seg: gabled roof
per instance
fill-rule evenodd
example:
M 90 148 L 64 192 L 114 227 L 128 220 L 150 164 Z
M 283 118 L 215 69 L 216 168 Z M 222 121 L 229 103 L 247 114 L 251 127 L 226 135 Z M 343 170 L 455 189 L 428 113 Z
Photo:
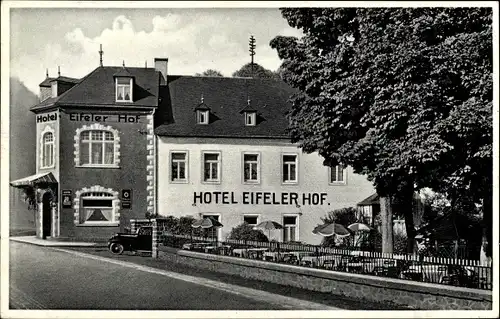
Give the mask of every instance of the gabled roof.
M 251 112 L 257 112 L 257 109 L 249 104 L 248 104 L 242 109 L 241 109 L 239 113 L 242 114 L 240 113 Z
M 41 87 L 49 87 L 52 85 L 49 83 L 56 79 L 54 78 L 48 77 L 38 85 Z
M 134 77 L 134 76 L 127 68 L 123 66 L 120 70 L 113 75 L 115 77 Z
M 356 204 L 359 206 L 363 206 L 378 205 L 380 204 L 379 197 L 380 196 L 376 193 L 375 193 Z
M 158 103 L 160 81 L 163 79 L 158 71 L 153 68 L 127 68 L 128 72 L 135 77 L 133 92 L 134 101 L 131 103 L 115 101 L 115 86 L 114 75 L 121 71 L 124 67 L 98 67 L 93 71 L 81 80 L 73 87 L 57 97 L 47 99 L 31 108 L 34 111 L 54 106 L 74 106 L 95 107 L 97 108 L 105 106 L 126 106 L 131 107 L 135 106 L 156 107 Z
M 211 110 L 209 106 L 208 106 L 203 102 L 199 104 L 195 109 L 196 110 Z
M 155 120 L 157 125 L 155 133 L 161 136 L 222 137 L 251 137 L 274 138 L 289 138 L 287 113 L 292 109 L 288 101 L 294 90 L 283 82 L 270 79 L 180 76 L 168 75 L 168 86 L 164 95 L 165 99 L 157 111 L 158 116 Z M 244 116 L 240 114 L 243 104 L 247 104 L 248 96 L 252 96 L 252 102 L 258 112 L 257 122 L 256 126 L 245 126 Z M 208 125 L 200 125 L 196 123 L 196 117 L 192 112 L 200 103 L 199 96 L 204 96 L 204 103 L 210 107 L 211 113 Z

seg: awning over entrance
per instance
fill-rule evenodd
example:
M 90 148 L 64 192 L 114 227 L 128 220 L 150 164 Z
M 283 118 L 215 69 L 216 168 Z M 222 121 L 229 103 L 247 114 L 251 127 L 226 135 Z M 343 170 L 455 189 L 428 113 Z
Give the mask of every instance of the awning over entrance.
M 45 183 L 49 184 L 53 184 L 57 183 L 57 181 L 54 176 L 51 172 L 45 172 L 47 173 L 42 173 L 33 175 L 20 179 L 10 182 L 10 185 L 14 187 L 18 187 L 33 186 L 37 184 Z

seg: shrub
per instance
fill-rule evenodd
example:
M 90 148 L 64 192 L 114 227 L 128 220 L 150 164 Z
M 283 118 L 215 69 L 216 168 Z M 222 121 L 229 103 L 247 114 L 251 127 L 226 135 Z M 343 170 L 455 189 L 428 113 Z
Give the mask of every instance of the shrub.
M 233 228 L 232 229 L 227 239 L 244 240 L 265 242 L 269 241 L 267 237 L 261 230 L 256 230 L 252 228 L 254 227 L 250 225 L 244 222 L 244 223 L 237 226 Z
M 393 252 L 397 254 L 399 254 L 406 253 L 407 249 L 407 242 L 408 240 L 406 234 L 395 233 L 393 237 Z

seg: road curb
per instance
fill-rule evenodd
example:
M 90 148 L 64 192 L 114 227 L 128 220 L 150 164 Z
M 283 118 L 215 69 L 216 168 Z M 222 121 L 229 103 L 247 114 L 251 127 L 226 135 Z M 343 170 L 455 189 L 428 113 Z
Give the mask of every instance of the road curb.
M 52 247 L 54 250 L 78 256 L 119 265 L 141 271 L 158 274 L 164 276 L 196 284 L 215 289 L 250 298 L 255 300 L 278 305 L 291 309 L 316 310 L 345 310 L 340 308 L 328 305 L 291 297 L 281 295 L 265 291 L 222 282 L 202 277 L 194 276 L 143 265 L 132 262 L 99 256 L 78 251 L 56 247 Z
M 23 238 L 24 236 L 20 237 L 9 237 L 9 241 L 21 243 L 28 244 L 41 247 L 46 247 L 59 248 L 57 247 L 66 248 L 100 248 L 107 247 L 107 245 L 103 243 L 81 243 L 54 241 L 47 241 L 47 243 L 39 242 L 42 240 L 31 240 L 32 236 L 29 236 L 29 238 Z

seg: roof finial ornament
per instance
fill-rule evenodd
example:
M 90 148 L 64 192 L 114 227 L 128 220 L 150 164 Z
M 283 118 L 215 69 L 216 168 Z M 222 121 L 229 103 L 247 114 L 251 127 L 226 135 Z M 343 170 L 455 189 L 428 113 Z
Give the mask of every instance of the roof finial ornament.
M 102 50 L 102 44 L 100 44 L 100 51 L 98 51 L 100 56 L 100 65 L 102 68 L 103 64 L 103 60 L 102 57 L 104 52 Z
M 58 75 L 60 78 L 61 73 L 60 75 L 60 66 L 58 66 Z
M 145 68 L 147 68 L 147 59 L 145 62 Z
M 49 76 L 48 67 L 46 70 L 46 78 L 50 77 Z
M 125 67 L 125 63 L 123 59 L 122 66 Z
M 247 105 L 250 106 L 250 103 L 251 101 L 249 96 L 247 96 Z
M 204 103 L 204 97 L 202 92 L 201 97 L 201 103 Z

